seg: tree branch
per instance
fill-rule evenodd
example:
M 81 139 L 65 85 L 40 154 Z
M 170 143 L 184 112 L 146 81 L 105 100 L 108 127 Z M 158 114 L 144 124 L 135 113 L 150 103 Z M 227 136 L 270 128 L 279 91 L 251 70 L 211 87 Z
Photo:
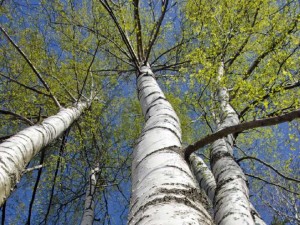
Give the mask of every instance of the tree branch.
M 251 174 L 245 173 L 245 175 L 256 179 L 264 182 L 270 185 L 272 185 L 280 188 L 288 192 L 298 195 L 300 195 L 300 193 L 292 191 L 288 189 L 281 185 L 274 183 L 273 183 L 262 178 Z
M 26 224 L 30 225 L 31 223 L 31 218 L 33 206 L 36 194 L 37 193 L 40 180 L 42 172 L 42 168 L 41 166 L 38 170 L 38 172 L 35 184 L 33 189 L 32 196 L 30 202 L 28 213 L 27 223 Z M 43 164 L 45 155 L 45 149 L 43 149 L 41 154 L 40 163 L 41 164 Z
M 39 94 L 43 95 L 47 97 L 51 97 L 52 96 L 48 94 L 38 90 L 34 88 L 21 83 L 18 81 L 12 78 L 1 73 L 0 72 L 0 76 L 2 76 L 9 80 L 10 81 L 11 81 L 25 88 L 35 92 Z
M 121 27 L 118 21 L 111 8 L 108 4 L 106 0 L 99 0 L 102 5 L 106 10 L 109 14 L 110 16 L 113 20 L 115 24 L 116 25 L 119 32 L 123 41 L 127 48 L 131 56 L 131 58 L 135 65 L 138 70 L 139 68 L 139 63 L 138 59 L 130 42 L 127 36 Z
M 30 125 L 34 125 L 34 123 L 30 120 L 25 117 L 22 116 L 22 115 L 6 110 L 0 110 L 0 114 L 9 115 L 10 115 L 25 122 Z
M 156 40 L 160 30 L 161 25 L 166 13 L 169 1 L 170 0 L 165 0 L 163 4 L 162 5 L 162 13 L 159 19 L 153 28 L 152 32 L 151 30 L 150 39 L 148 45 L 146 49 L 146 53 L 145 62 L 149 62 L 148 61 L 150 54 L 152 48 Z
M 243 157 L 235 161 L 238 163 L 244 160 L 249 159 L 255 160 L 270 168 L 271 169 L 280 176 L 284 178 L 285 179 L 299 183 L 300 183 L 300 180 L 286 176 L 279 171 L 269 164 L 258 158 L 251 156 L 247 156 Z
M 40 73 L 38 71 L 33 64 L 26 55 L 20 48 L 11 38 L 5 30 L 0 25 L 0 29 L 5 36 L 9 41 L 16 49 L 22 56 L 33 71 L 36 75 L 40 81 L 49 93 L 55 104 L 58 108 L 61 108 L 61 106 L 57 99 L 56 98 L 52 93 L 50 89 L 50 88 L 46 82 L 42 77 Z
M 23 174 L 30 172 L 34 170 L 42 168 L 44 165 L 42 164 L 29 168 L 25 169 L 23 172 Z
M 277 93 L 281 91 L 282 90 L 278 89 L 276 90 L 275 88 L 261 98 L 261 100 L 256 100 L 251 103 L 250 104 L 250 105 L 244 108 L 239 115 L 240 118 L 243 117 L 244 114 L 249 110 L 251 105 L 255 105 L 261 101 L 262 101 L 270 97 L 271 94 L 273 94 Z M 300 85 L 300 81 L 299 81 L 289 85 L 283 87 L 283 90 L 287 90 L 292 89 L 296 87 L 299 87 Z
M 283 115 L 268 118 L 255 120 L 228 127 L 227 127 L 212 134 L 208 135 L 200 140 L 188 146 L 188 147 L 183 150 L 185 157 L 186 160 L 188 161 L 190 155 L 195 151 L 204 146 L 228 135 L 234 133 L 238 133 L 247 130 L 260 127 L 270 126 L 289 121 L 291 121 L 296 118 L 300 118 L 300 109 L 299 109 Z
M 144 59 L 143 43 L 142 36 L 142 31 L 141 22 L 139 14 L 139 0 L 135 0 L 133 1 L 134 9 L 134 17 L 136 33 L 137 49 L 138 53 L 138 57 L 140 61 L 143 61 Z

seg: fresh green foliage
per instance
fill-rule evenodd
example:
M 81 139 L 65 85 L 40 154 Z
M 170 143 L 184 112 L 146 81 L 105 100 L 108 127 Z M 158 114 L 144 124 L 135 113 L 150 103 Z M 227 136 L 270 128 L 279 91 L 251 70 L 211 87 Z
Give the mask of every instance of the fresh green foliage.
M 164 10 L 163 1 L 142 1 L 129 0 L 107 1 L 113 14 L 109 14 L 100 0 L 85 1 L 81 0 L 0 1 L 0 25 L 26 55 L 27 61 L 5 36 L 0 31 L 0 88 L 1 110 L 9 110 L 10 114 L 0 113 L 0 136 L 2 140 L 33 124 L 37 124 L 59 111 L 54 96 L 63 107 L 69 107 L 80 101 L 92 101 L 91 106 L 62 137 L 43 150 L 45 154 L 42 171 L 33 205 L 33 211 L 29 213 L 29 204 L 37 177 L 37 170 L 26 173 L 7 203 L 2 215 L 8 224 L 25 224 L 30 214 L 32 224 L 46 223 L 51 224 L 77 224 L 82 215 L 89 171 L 99 164 L 100 169 L 96 200 L 96 211 L 95 224 L 125 224 L 128 210 L 131 156 L 132 150 L 143 128 L 144 120 L 136 93 L 135 80 L 138 68 L 146 59 L 148 53 L 148 62 L 155 73 L 158 82 L 180 118 L 184 147 L 215 131 L 217 114 L 220 106 L 215 93 L 221 87 L 229 89 L 230 103 L 237 112 L 242 122 L 279 115 L 299 108 L 300 82 L 300 31 L 299 2 L 294 0 L 262 0 L 258 1 L 204 0 L 170 1 L 160 27 L 158 22 Z M 248 155 L 261 159 L 287 176 L 299 178 L 299 120 L 288 125 L 265 128 L 239 134 L 236 143 L 235 156 L 237 160 Z M 245 159 L 239 162 L 246 173 L 260 177 L 270 183 L 249 176 L 251 198 L 267 220 L 275 224 L 298 221 L 293 210 L 299 210 L 299 184 L 281 177 L 270 168 L 254 160 Z M 27 167 L 39 165 L 41 152 Z M 217 73 L 223 61 L 225 71 L 222 77 Z M 202 155 L 209 157 L 209 148 L 199 150 Z M 42 79 L 33 71 L 32 66 L 36 68 Z M 273 192 L 281 198 L 275 201 Z M 139 24 L 136 17 L 136 8 L 139 15 Z M 158 26 L 157 38 L 153 39 Z M 286 189 L 272 185 L 279 184 Z M 124 32 L 124 36 L 120 35 L 120 29 Z M 130 43 L 123 41 L 125 36 Z M 132 53 L 138 58 L 135 62 Z M 49 90 L 44 86 L 43 81 L 47 84 Z

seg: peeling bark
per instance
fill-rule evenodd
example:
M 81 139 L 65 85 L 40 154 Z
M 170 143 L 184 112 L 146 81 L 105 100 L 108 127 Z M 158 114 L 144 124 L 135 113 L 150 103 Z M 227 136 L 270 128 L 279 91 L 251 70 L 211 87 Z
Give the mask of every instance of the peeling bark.
M 62 134 L 75 120 L 79 118 L 82 113 L 89 105 L 88 103 L 78 103 L 77 107 L 68 108 L 64 108 L 59 111 L 59 113 L 46 119 L 39 125 L 35 125 L 27 128 L 19 132 L 15 135 L 0 144 L 0 205 L 2 205 L 13 190 L 15 185 L 19 182 L 21 176 L 26 166 L 30 161 L 42 148 L 46 146 Z
M 181 153 L 181 131 L 178 117 L 170 104 L 165 97 L 158 85 L 149 66 L 142 66 L 137 81 L 138 95 L 146 122 L 133 153 L 132 172 L 132 193 L 128 223 L 130 225 L 141 224 L 153 225 L 161 224 L 165 225 L 188 224 L 212 224 L 210 216 L 203 206 L 199 196 L 200 192 L 193 176 Z

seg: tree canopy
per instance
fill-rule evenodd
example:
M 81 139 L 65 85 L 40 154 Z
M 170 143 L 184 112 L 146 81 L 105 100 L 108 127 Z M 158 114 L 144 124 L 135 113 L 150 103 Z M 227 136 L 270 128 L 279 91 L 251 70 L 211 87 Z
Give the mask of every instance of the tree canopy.
M 246 175 L 252 204 L 267 224 L 296 224 L 300 222 L 300 181 L 299 126 L 300 64 L 300 6 L 297 0 L 224 1 L 188 0 L 184 1 L 168 0 L 129 0 L 64 0 L 47 1 L 23 0 L 1 0 L 0 5 L 0 92 L 1 99 L 0 118 L 0 141 L 4 142 L 27 127 L 41 124 L 45 119 L 58 113 L 61 109 L 73 107 L 81 102 L 88 102 L 89 106 L 71 126 L 66 128 L 63 135 L 37 153 L 23 171 L 20 167 L 22 178 L 16 185 L 11 195 L 2 206 L 2 224 L 77 224 L 83 216 L 87 188 L 90 184 L 92 171 L 96 171 L 94 224 L 127 224 L 130 199 L 132 151 L 139 141 L 139 134 L 144 131 L 143 107 L 139 103 L 139 89 L 135 86 L 142 66 L 149 66 L 155 74 L 156 80 L 180 119 L 182 134 L 181 156 L 189 163 L 189 156 L 193 152 L 200 156 L 209 167 L 215 164 L 210 155 L 213 141 L 226 137 L 232 141 L 233 152 L 232 157 Z M 224 101 L 232 107 L 239 121 L 236 125 L 228 127 L 224 122 L 229 114 L 222 109 Z M 213 215 L 213 207 L 208 198 L 204 196 L 207 211 Z M 220 100 L 222 92 L 226 98 Z

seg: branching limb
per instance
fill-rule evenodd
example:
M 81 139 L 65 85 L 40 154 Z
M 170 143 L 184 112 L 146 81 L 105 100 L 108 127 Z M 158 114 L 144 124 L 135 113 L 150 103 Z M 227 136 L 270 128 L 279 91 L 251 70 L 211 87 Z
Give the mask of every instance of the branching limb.
M 295 18 L 295 20 L 290 28 L 290 30 L 289 28 L 285 34 L 284 34 L 279 38 L 272 43 L 271 46 L 254 60 L 251 65 L 248 69 L 246 73 L 246 75 L 244 79 L 247 79 L 258 66 L 261 61 L 273 51 L 274 51 L 277 46 L 282 42 L 287 35 L 291 34 L 297 25 L 297 21 L 298 22 Z
M 34 123 L 30 120 L 25 117 L 22 116 L 22 115 L 6 110 L 0 110 L 0 114 L 9 115 L 10 115 L 16 118 L 25 122 L 30 125 L 34 125 Z
M 135 0 L 133 1 L 134 9 L 134 17 L 136 33 L 137 49 L 138 53 L 138 57 L 140 61 L 143 61 L 144 59 L 143 43 L 142 34 L 142 30 L 140 17 L 139 12 L 139 0 Z
M 300 195 L 300 193 L 292 191 L 283 186 L 276 183 L 271 182 L 266 180 L 262 178 L 251 174 L 245 173 L 245 175 L 264 182 L 267 184 L 275 186 L 280 188 L 288 192 L 293 194 Z
M 106 10 L 108 12 L 110 16 L 113 20 L 115 24 L 116 25 L 119 32 L 123 41 L 127 48 L 130 54 L 131 58 L 135 65 L 138 70 L 139 68 L 139 63 L 138 58 L 135 53 L 133 48 L 129 40 L 129 39 L 124 31 L 121 27 L 116 17 L 111 8 L 106 0 L 99 0 L 102 5 Z
M 79 102 L 80 98 L 82 97 L 83 91 L 85 87 L 87 80 L 88 77 L 91 71 L 91 68 L 95 60 L 96 55 L 98 51 L 100 43 L 100 41 L 98 41 L 97 46 L 95 50 L 91 61 L 86 72 L 86 74 L 81 90 L 79 94 L 78 92 L 78 98 L 77 102 Z
M 218 131 L 213 134 L 208 135 L 205 137 L 184 149 L 185 158 L 188 160 L 190 155 L 195 151 L 204 146 L 217 140 L 230 134 L 237 133 L 239 133 L 243 131 L 255 128 L 269 126 L 274 125 L 285 122 L 291 121 L 295 119 L 300 117 L 300 109 L 299 109 L 283 115 L 268 118 L 255 120 L 228 127 Z
M 248 159 L 255 160 L 261 163 L 271 169 L 280 176 L 284 178 L 285 179 L 299 183 L 300 183 L 300 180 L 298 179 L 292 178 L 287 176 L 283 174 L 279 171 L 276 169 L 271 165 L 258 158 L 251 156 L 246 156 L 244 157 L 243 157 L 237 160 L 237 164 L 238 163 L 244 160 Z
M 158 21 L 157 22 L 154 26 L 152 30 L 150 35 L 150 39 L 148 44 L 146 48 L 146 53 L 145 62 L 148 62 L 148 58 L 149 60 L 151 50 L 156 40 L 160 30 L 162 22 L 165 16 L 167 9 L 169 1 L 170 0 L 164 0 L 162 4 L 162 13 Z
M 242 44 L 232 58 L 231 58 L 225 62 L 227 68 L 229 68 L 240 54 L 241 54 L 243 50 L 247 44 L 251 36 L 251 34 L 249 34 Z M 253 23 L 252 21 L 251 27 L 253 28 L 257 19 L 258 11 L 259 13 L 259 8 L 257 8 L 255 13 L 254 16 Z
M 256 100 L 251 103 L 240 112 L 239 116 L 240 118 L 244 116 L 246 112 L 251 108 L 249 107 L 255 105 L 259 103 L 259 101 L 261 101 L 265 100 L 269 98 L 271 94 L 274 94 L 280 92 L 280 89 L 277 89 L 275 88 L 273 89 L 268 93 L 264 95 L 261 99 L 262 100 Z M 288 90 L 298 87 L 300 87 L 300 81 L 296 82 L 292 84 L 287 85 L 283 87 L 283 90 Z
M 47 97 L 51 97 L 52 96 L 48 94 L 38 90 L 32 87 L 26 85 L 18 81 L 17 80 L 5 75 L 1 73 L 0 72 L 0 76 L 4 77 L 10 81 L 11 81 L 27 89 L 35 92 L 39 94 L 43 95 Z
M 11 38 L 5 30 L 0 25 L 0 29 L 1 31 L 9 41 L 16 49 L 22 56 L 25 60 L 32 70 L 36 75 L 40 81 L 49 93 L 49 94 L 53 100 L 55 104 L 58 108 L 61 108 L 61 106 L 57 99 L 56 98 L 51 91 L 50 87 L 48 85 L 44 79 L 43 79 L 41 75 L 38 71 L 33 64 L 26 55 L 20 48 Z
M 67 86 L 63 84 L 56 76 L 50 75 L 50 76 L 56 80 L 65 91 L 69 96 L 72 100 L 74 102 L 78 101 L 76 99 L 72 94 L 66 87 Z

